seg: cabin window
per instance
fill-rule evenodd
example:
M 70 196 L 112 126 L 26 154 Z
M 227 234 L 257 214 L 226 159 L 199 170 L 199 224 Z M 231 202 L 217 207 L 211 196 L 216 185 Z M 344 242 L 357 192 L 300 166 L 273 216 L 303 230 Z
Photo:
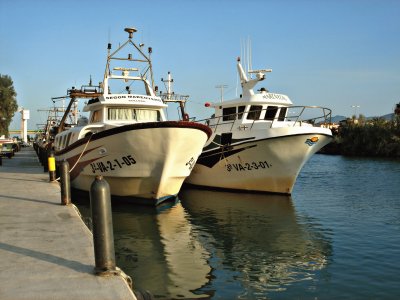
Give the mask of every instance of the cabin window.
M 223 121 L 228 121 L 237 119 L 236 118 L 236 107 L 229 107 L 227 108 L 223 108 Z
M 278 119 L 278 121 L 284 121 L 286 116 L 287 110 L 287 108 L 285 107 L 281 107 Z
M 125 108 L 122 107 L 118 108 L 108 108 L 108 120 L 117 121 L 160 121 L 160 112 L 157 110 L 139 109 L 129 108 Z
M 136 109 L 136 120 L 139 121 L 160 121 L 160 112 L 156 110 L 144 110 Z
M 262 106 L 258 105 L 252 105 L 247 115 L 247 119 L 253 120 L 257 120 L 259 119 L 261 114 Z
M 276 106 L 268 106 L 266 110 L 265 116 L 264 119 L 269 121 L 273 121 L 274 120 L 278 110 L 278 107 Z
M 108 119 L 111 120 L 136 120 L 135 109 L 127 108 L 108 108 Z
M 69 145 L 72 133 L 71 132 L 69 133 L 68 134 L 66 142 L 66 146 L 68 146 Z
M 242 119 L 244 110 L 245 110 L 245 106 L 239 106 L 238 109 L 238 119 Z
M 63 135 L 61 138 L 61 147 L 64 148 L 65 148 L 65 143 L 66 135 Z
M 101 120 L 101 110 L 95 110 L 97 111 L 93 111 L 92 117 L 91 119 L 91 123 L 93 123 L 100 122 Z

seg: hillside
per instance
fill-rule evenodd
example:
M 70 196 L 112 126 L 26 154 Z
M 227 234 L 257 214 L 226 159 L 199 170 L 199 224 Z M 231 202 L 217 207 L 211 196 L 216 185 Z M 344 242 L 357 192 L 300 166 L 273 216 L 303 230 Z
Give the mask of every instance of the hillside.
M 376 118 L 380 118 L 384 119 L 388 121 L 393 120 L 394 117 L 394 113 L 390 113 L 382 116 L 378 116 L 366 117 L 366 120 L 372 120 Z M 347 120 L 345 119 L 349 118 L 341 115 L 337 115 L 333 117 L 332 118 L 332 123 L 338 123 L 343 120 Z

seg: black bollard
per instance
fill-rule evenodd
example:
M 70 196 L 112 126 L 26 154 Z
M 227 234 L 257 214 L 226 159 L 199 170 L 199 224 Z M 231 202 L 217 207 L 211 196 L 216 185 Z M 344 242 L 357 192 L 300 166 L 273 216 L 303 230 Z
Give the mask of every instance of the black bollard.
M 52 182 L 56 180 L 56 167 L 54 153 L 53 151 L 50 151 L 50 153 L 48 157 L 48 164 L 49 178 L 50 182 Z
M 0 152 L 0 166 L 2 166 L 2 156 Z M 0 149 L 0 151 L 1 151 L 1 150 Z
M 63 160 L 60 164 L 60 177 L 61 183 L 60 181 L 61 187 L 61 204 L 63 205 L 67 205 L 71 204 L 71 195 L 70 182 L 69 167 L 69 163 L 65 160 Z
M 43 165 L 42 158 L 42 150 L 39 146 L 38 151 L 38 156 L 40 164 Z
M 42 154 L 42 160 L 43 170 L 44 172 L 48 172 L 48 151 L 47 149 L 43 149 Z
M 115 275 L 117 271 L 115 260 L 115 255 L 113 231 L 110 190 L 109 185 L 102 177 L 97 175 L 91 186 L 90 191 L 90 202 L 92 215 L 92 219 L 95 261 L 95 274 L 102 276 Z
M 56 161 L 56 180 L 60 180 L 59 181 L 61 180 L 60 175 L 60 167 L 61 163 L 58 161 Z

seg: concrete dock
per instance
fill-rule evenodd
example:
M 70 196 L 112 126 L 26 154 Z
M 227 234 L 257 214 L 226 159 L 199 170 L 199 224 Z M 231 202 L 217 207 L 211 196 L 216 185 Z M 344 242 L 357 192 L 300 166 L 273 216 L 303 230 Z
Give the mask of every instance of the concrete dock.
M 92 235 L 81 219 L 78 212 L 73 205 L 63 206 L 60 199 L 60 188 L 58 183 L 50 183 L 48 173 L 44 172 L 32 148 L 24 148 L 11 159 L 3 158 L 3 163 L 0 169 L 0 299 L 4 300 L 35 299 L 97 299 L 122 299 L 127 300 L 136 298 L 125 279 L 121 276 L 98 277 L 93 274 L 95 265 Z

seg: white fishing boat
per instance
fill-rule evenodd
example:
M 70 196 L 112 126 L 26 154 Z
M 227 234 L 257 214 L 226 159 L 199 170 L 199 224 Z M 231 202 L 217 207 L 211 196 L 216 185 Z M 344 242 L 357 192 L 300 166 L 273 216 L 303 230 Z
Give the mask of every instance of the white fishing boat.
M 104 176 L 110 186 L 111 195 L 151 204 L 157 204 L 176 195 L 179 191 L 184 180 L 190 173 L 211 132 L 210 128 L 201 124 L 185 121 L 167 121 L 165 111 L 166 105 L 157 93 L 157 89 L 154 85 L 150 47 L 147 56 L 143 51 L 143 45 L 134 43 L 132 39 L 136 29 L 127 27 L 125 31 L 129 33 L 129 39 L 111 54 L 111 44 L 108 44 L 107 62 L 103 81 L 97 88 L 91 85 L 78 89 L 73 88 L 67 92 L 72 101 L 66 110 L 69 114 L 71 105 L 79 98 L 89 99 L 82 110 L 90 114 L 88 118 L 80 118 L 77 125 L 65 130 L 64 120 L 62 120 L 54 142 L 55 157 L 58 162 L 65 160 L 69 161 L 71 186 L 77 190 L 89 191 L 94 178 L 98 175 Z
M 199 121 L 207 124 L 213 129 L 213 134 L 203 151 L 186 183 L 194 185 L 217 188 L 291 194 L 297 177 L 302 167 L 312 155 L 332 140 L 332 134 L 329 126 L 331 115 L 331 109 L 314 106 L 294 106 L 287 95 L 270 92 L 264 88 L 254 91 L 255 85 L 265 79 L 265 74 L 271 69 L 249 70 L 246 74 L 238 58 L 237 66 L 241 83 L 242 93 L 238 99 L 210 104 L 205 105 L 214 108 L 215 112 L 212 118 Z

